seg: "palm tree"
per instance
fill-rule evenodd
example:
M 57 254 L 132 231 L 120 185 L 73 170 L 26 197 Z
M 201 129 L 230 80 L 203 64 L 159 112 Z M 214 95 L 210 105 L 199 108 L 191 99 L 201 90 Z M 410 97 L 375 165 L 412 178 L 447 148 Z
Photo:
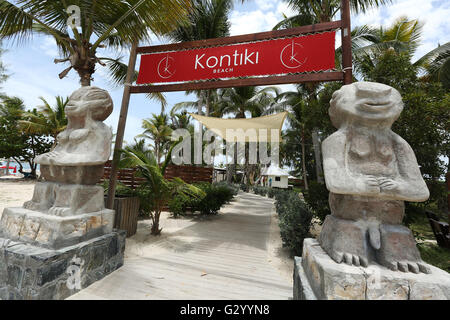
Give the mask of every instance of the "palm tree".
M 190 122 L 191 118 L 186 111 L 184 111 L 180 113 L 172 113 L 173 109 L 172 108 L 171 115 L 171 127 L 173 130 L 180 129 L 188 129 L 192 128 L 192 126 Z
M 27 133 L 53 136 L 54 141 L 54 145 L 56 145 L 56 139 L 58 134 L 65 129 L 67 122 L 67 118 L 65 112 L 65 108 L 69 99 L 60 96 L 56 96 L 56 103 L 54 107 L 51 107 L 49 103 L 42 97 L 38 98 L 45 104 L 43 106 L 39 106 L 39 113 L 25 112 L 26 120 L 19 121 L 22 130 Z
M 288 3 L 289 7 L 298 13 L 297 15 L 290 17 L 285 17 L 277 26 L 283 27 L 281 26 L 297 25 L 295 26 L 327 22 L 332 21 L 332 20 L 340 10 L 341 0 L 283 0 Z M 365 12 L 372 7 L 376 7 L 387 4 L 392 2 L 392 0 L 350 0 L 350 10 L 355 13 Z
M 390 26 L 386 28 L 382 26 L 375 28 L 368 29 L 367 33 L 372 34 L 373 38 L 372 43 L 364 46 L 361 46 L 354 50 L 354 63 L 356 72 L 360 74 L 363 68 L 366 68 L 373 63 L 373 57 L 387 50 L 392 50 L 397 53 L 402 53 L 407 54 L 411 59 L 420 43 L 420 38 L 422 33 L 423 25 L 416 19 L 412 20 L 408 20 L 406 16 L 401 16 Z
M 234 0 L 194 0 L 193 8 L 189 13 L 188 17 L 189 23 L 179 27 L 169 34 L 170 38 L 175 41 L 192 41 L 229 36 L 230 24 L 228 17 L 233 7 Z M 198 98 L 197 104 L 198 114 L 202 114 L 202 107 L 205 106 L 205 115 L 209 116 L 212 109 L 211 104 L 215 90 L 212 89 L 195 92 Z M 192 93 L 191 91 L 186 91 L 187 94 Z
M 245 87 L 241 87 L 221 89 L 219 92 L 220 99 L 219 100 L 217 112 L 220 116 L 228 115 L 232 115 L 236 118 L 246 118 L 246 113 L 250 113 L 251 117 L 257 117 L 263 115 L 265 111 L 271 104 L 275 103 L 275 99 L 279 92 L 279 87 L 270 87 L 260 88 L 253 86 L 247 86 Z M 233 164 L 227 166 L 227 182 L 231 184 L 236 168 L 237 148 L 234 153 L 235 157 Z M 254 170 L 256 170 L 255 166 L 248 166 L 248 156 L 246 156 L 245 171 L 245 176 L 248 184 L 250 181 L 250 176 Z
M 266 114 L 283 111 L 289 111 L 287 119 L 290 126 L 286 133 L 286 139 L 282 139 L 285 140 L 290 141 L 292 137 L 297 138 L 299 131 L 300 133 L 301 157 L 302 167 L 302 174 L 306 191 L 308 188 L 308 182 L 306 166 L 306 140 L 308 133 L 306 129 L 307 121 L 307 115 L 308 107 L 305 99 L 304 98 L 306 94 L 302 85 L 297 85 L 297 91 L 290 91 L 281 93 L 277 97 L 278 102 L 266 110 Z M 294 153 L 290 152 L 288 153 L 292 154 Z
M 141 201 L 141 208 L 150 215 L 152 220 L 151 235 L 159 235 L 162 229 L 160 228 L 159 223 L 161 213 L 166 206 L 169 200 L 176 194 L 183 194 L 190 197 L 199 198 L 203 197 L 204 193 L 199 189 L 192 185 L 187 184 L 182 180 L 178 178 L 169 181 L 164 178 L 165 171 L 171 159 L 172 150 L 176 143 L 171 146 L 164 162 L 160 166 L 158 161 L 153 152 L 145 147 L 144 139 L 136 141 L 135 145 L 125 147 L 122 151 L 122 157 L 120 163 L 120 167 L 132 167 L 137 168 L 137 175 L 145 179 L 143 183 L 138 188 L 138 193 L 143 201 Z
M 153 144 L 153 151 L 157 160 L 158 164 L 160 164 L 163 153 L 168 148 L 172 131 L 169 125 L 168 116 L 164 114 L 157 115 L 153 113 L 151 118 L 145 119 L 142 122 L 142 127 L 145 131 L 138 137 L 141 137 L 152 140 Z
M 450 89 L 450 42 L 448 42 L 443 45 L 440 45 L 436 48 L 432 50 L 417 60 L 414 65 L 422 68 L 425 74 L 424 74 L 423 78 L 433 81 L 437 82 L 441 82 L 444 88 Z
M 6 69 L 3 64 L 1 60 L 1 56 L 4 51 L 1 46 L 1 41 L 0 44 L 0 84 L 6 80 L 7 78 Z M 0 88 L 1 90 L 1 86 Z
M 20 98 L 1 95 L 0 100 L 0 158 L 6 158 L 6 165 L 4 173 L 7 174 L 10 163 L 10 159 L 22 153 L 23 143 L 23 137 L 18 129 L 17 123 L 21 118 L 25 107 L 22 100 Z M 18 162 L 20 167 L 19 172 L 22 172 L 22 166 L 20 162 Z
M 116 70 L 122 65 L 119 58 L 97 57 L 97 50 L 101 48 L 124 48 L 137 41 L 150 41 L 150 34 L 162 35 L 173 30 L 185 19 L 187 13 L 191 7 L 191 0 L 162 0 L 158 1 L 140 0 L 72 0 L 50 1 L 18 0 L 14 3 L 4 0 L 0 0 L 0 39 L 12 39 L 18 42 L 29 39 L 34 33 L 53 37 L 63 59 L 55 59 L 55 63 L 67 62 L 71 65 L 59 74 L 59 78 L 64 78 L 72 68 L 79 74 L 81 86 L 89 86 L 97 64 L 104 66 L 108 64 L 112 71 Z M 80 8 L 79 27 L 67 25 L 72 14 L 66 11 L 72 4 Z

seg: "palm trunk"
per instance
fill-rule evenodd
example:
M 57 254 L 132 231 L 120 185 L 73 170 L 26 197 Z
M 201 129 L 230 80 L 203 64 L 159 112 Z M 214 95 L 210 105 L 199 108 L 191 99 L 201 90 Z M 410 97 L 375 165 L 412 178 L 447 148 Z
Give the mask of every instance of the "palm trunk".
M 210 112 L 210 98 L 211 90 L 207 90 L 206 92 L 206 96 L 205 115 L 208 116 L 209 116 Z
M 302 129 L 302 138 L 301 142 L 302 154 L 302 164 L 303 178 L 304 182 L 305 190 L 308 190 L 308 183 L 307 178 L 306 165 L 305 146 L 305 142 L 304 129 Z
M 312 134 L 313 145 L 314 149 L 315 159 L 316 172 L 317 180 L 318 182 L 323 184 L 324 183 L 323 178 L 323 174 L 321 158 L 321 150 L 320 143 L 318 137 L 318 129 L 314 127 Z

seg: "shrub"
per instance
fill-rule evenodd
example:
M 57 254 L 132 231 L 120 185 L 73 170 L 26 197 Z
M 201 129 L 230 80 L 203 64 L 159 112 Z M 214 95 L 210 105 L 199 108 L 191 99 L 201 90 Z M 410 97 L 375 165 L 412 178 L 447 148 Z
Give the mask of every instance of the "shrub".
M 280 215 L 285 211 L 284 207 L 288 204 L 288 200 L 291 193 L 298 195 L 294 191 L 282 190 L 277 190 L 277 191 L 275 194 L 275 205 L 278 215 Z
M 279 189 L 273 188 L 269 188 L 267 191 L 267 196 L 270 198 L 274 198 L 274 197 L 276 193 Z
M 194 186 L 201 190 L 204 194 L 200 197 L 195 197 L 185 194 L 177 194 L 168 202 L 169 209 L 175 217 L 179 215 L 182 215 L 189 210 L 193 212 L 198 211 L 204 215 L 216 214 L 224 204 L 230 202 L 239 191 L 239 186 L 230 185 L 223 182 L 210 184 L 206 182 L 195 183 Z
M 206 183 L 202 183 L 197 185 L 198 187 L 206 193 L 206 196 L 199 201 L 196 205 L 196 210 L 200 211 L 200 213 L 205 215 L 216 214 L 224 204 L 230 202 L 239 190 L 232 186 L 225 183 L 216 183 L 212 184 Z
M 132 197 L 137 196 L 137 191 L 136 191 L 120 182 L 121 181 L 117 181 L 115 193 L 115 197 Z M 104 180 L 101 184 L 104 190 L 104 194 L 107 195 L 109 186 L 109 180 Z
M 257 186 L 253 186 L 253 189 L 252 187 L 254 193 L 258 195 L 265 196 L 266 196 L 267 193 L 269 188 L 267 187 L 261 186 L 255 185 Z
M 249 186 L 249 185 L 243 183 L 241 184 L 240 185 L 240 190 L 242 190 L 244 192 L 249 192 L 250 187 Z
M 312 209 L 315 214 L 322 224 L 326 216 L 327 215 L 331 214 L 328 197 L 329 197 L 329 192 L 327 189 L 325 184 L 319 183 L 316 181 L 311 181 L 309 184 L 309 190 L 303 194 L 306 202 Z
M 291 191 L 284 191 L 284 193 L 280 193 L 277 202 L 279 202 L 278 208 L 280 233 L 282 238 L 283 246 L 289 249 L 292 255 L 301 256 L 302 252 L 303 242 L 305 238 L 310 236 L 309 230 L 310 228 L 313 215 L 310 209 L 305 202 L 300 199 L 298 193 Z
M 194 199 L 191 197 L 185 194 L 176 194 L 168 203 L 168 207 L 170 212 L 172 212 L 174 217 L 176 218 L 180 215 L 184 215 L 185 212 L 194 206 L 195 206 L 195 203 L 199 201 L 198 199 Z

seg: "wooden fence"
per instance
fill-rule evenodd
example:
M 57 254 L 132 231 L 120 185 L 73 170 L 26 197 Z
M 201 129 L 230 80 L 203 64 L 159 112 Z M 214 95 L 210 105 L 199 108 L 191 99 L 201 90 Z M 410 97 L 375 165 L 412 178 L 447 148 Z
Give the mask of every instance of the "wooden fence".
M 172 178 L 176 177 L 180 178 L 187 183 L 204 182 L 212 182 L 213 172 L 213 167 L 208 167 L 186 166 L 169 165 L 166 169 L 164 177 L 169 180 L 174 179 Z M 125 185 L 134 189 L 140 185 L 145 179 L 135 176 L 136 169 L 130 168 L 118 169 L 118 176 L 117 180 L 121 183 Z M 104 171 L 103 180 L 109 180 L 111 171 L 111 161 L 109 161 L 105 164 Z

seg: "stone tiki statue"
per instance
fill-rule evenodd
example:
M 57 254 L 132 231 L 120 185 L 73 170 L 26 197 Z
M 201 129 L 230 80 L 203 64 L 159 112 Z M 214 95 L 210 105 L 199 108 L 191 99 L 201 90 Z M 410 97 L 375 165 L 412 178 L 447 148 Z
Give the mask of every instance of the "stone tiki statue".
M 421 259 L 411 231 L 401 224 L 404 214 L 404 201 L 422 202 L 428 199 L 429 192 L 420 172 L 414 152 L 407 142 L 391 130 L 392 124 L 399 116 L 403 108 L 402 100 L 398 91 L 386 85 L 368 82 L 357 82 L 343 87 L 332 95 L 329 112 L 332 123 L 339 130 L 324 140 L 322 145 L 326 185 L 330 192 L 329 201 L 332 214 L 326 217 L 319 241 L 321 246 L 335 262 L 367 267 L 372 260 L 392 270 L 429 273 L 429 269 Z
M 3 237 L 53 249 L 69 246 L 111 232 L 113 227 L 114 211 L 104 208 L 104 196 L 103 187 L 94 185 L 102 178 L 104 165 L 109 158 L 111 150 L 112 131 L 102 122 L 111 114 L 113 107 L 112 100 L 108 92 L 96 87 L 82 87 L 72 94 L 65 109 L 68 120 L 68 124 L 65 130 L 58 135 L 56 147 L 50 152 L 38 156 L 36 162 L 40 164 L 40 170 L 45 182 L 38 182 L 35 187 L 32 200 L 24 203 L 23 208 L 5 208 L 0 224 L 0 232 Z

